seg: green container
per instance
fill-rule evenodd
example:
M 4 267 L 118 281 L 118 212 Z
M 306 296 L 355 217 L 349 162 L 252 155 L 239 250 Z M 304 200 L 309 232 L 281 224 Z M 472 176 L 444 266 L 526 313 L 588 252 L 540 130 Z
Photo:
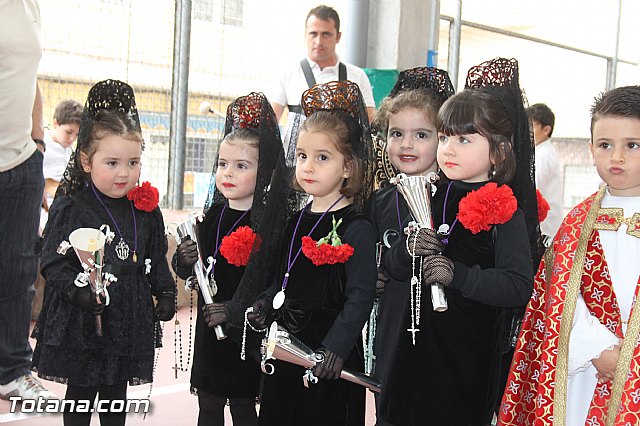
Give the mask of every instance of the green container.
M 368 77 L 372 87 L 375 103 L 378 108 L 383 99 L 388 95 L 395 84 L 399 75 L 399 71 L 394 69 L 381 69 L 363 68 Z

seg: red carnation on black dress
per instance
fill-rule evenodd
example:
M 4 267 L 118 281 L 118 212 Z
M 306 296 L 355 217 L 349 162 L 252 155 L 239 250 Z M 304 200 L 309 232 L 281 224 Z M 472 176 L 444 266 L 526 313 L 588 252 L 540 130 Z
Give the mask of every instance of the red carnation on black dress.
M 306 257 L 310 259 L 315 266 L 340 263 L 344 263 L 354 254 L 354 248 L 348 244 L 343 244 L 337 232 L 337 228 L 341 225 L 342 219 L 336 222 L 334 217 L 332 222 L 333 228 L 328 235 L 316 242 L 311 237 L 307 236 L 302 237 L 302 251 Z
M 132 188 L 127 194 L 127 198 L 132 201 L 137 209 L 150 212 L 159 206 L 159 194 L 158 189 L 154 187 L 147 180 L 139 186 Z
M 240 226 L 233 233 L 223 238 L 220 247 L 220 252 L 230 265 L 231 264 L 237 266 L 246 266 L 250 257 L 251 253 L 256 250 L 260 243 L 259 240 L 256 245 L 256 249 L 254 250 L 254 244 L 257 237 L 256 233 L 248 226 Z
M 545 198 L 544 198 L 539 189 L 537 189 L 536 192 L 537 198 L 538 212 L 538 216 L 539 222 L 543 222 L 546 218 L 550 210 L 550 206 Z
M 477 190 L 472 191 L 468 194 L 460 201 L 459 206 L 458 219 L 463 226 L 474 234 L 484 230 L 489 230 L 491 225 L 506 223 L 513 215 L 517 208 L 517 201 L 510 187 L 506 185 L 499 186 L 494 182 L 490 182 Z

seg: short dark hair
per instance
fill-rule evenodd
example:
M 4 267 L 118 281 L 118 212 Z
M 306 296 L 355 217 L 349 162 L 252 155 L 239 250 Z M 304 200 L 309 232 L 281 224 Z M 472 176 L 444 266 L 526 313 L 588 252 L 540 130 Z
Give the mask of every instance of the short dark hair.
M 527 114 L 530 119 L 535 121 L 539 123 L 543 126 L 550 126 L 551 129 L 549 133 L 550 138 L 554 130 L 555 120 L 555 116 L 551 109 L 547 105 L 543 103 L 537 103 L 532 105 L 526 109 Z
M 602 93 L 595 98 L 593 106 L 591 108 L 591 134 L 593 137 L 593 129 L 596 122 L 601 119 L 607 117 L 620 117 L 636 119 L 640 120 L 640 86 L 624 86 Z
M 83 111 L 82 105 L 78 102 L 73 100 L 63 100 L 57 104 L 54 113 L 53 117 L 56 121 L 58 125 L 71 124 L 75 124 L 80 125 L 82 115 Z
M 354 146 L 362 142 L 360 140 L 362 133 L 360 127 L 355 120 L 344 111 L 336 110 L 318 110 L 312 114 L 305 120 L 300 129 L 300 132 L 322 133 L 328 135 L 335 145 L 337 149 L 344 157 L 344 161 L 349 164 L 351 171 L 350 177 L 344 179 L 343 186 L 339 192 L 348 198 L 352 198 L 358 194 L 363 190 L 365 179 L 365 169 L 363 161 L 356 153 Z M 293 186 L 296 190 L 302 190 L 294 175 Z
M 443 133 L 448 136 L 457 135 L 479 134 L 488 139 L 490 158 L 495 164 L 495 175 L 487 178 L 500 184 L 508 183 L 514 176 L 516 169 L 516 161 L 513 149 L 513 126 L 506 111 L 499 98 L 482 89 L 471 89 L 455 94 L 444 103 L 438 113 L 436 125 L 438 132 Z
M 327 21 L 331 19 L 335 22 L 336 32 L 340 32 L 340 19 L 338 13 L 332 7 L 324 5 L 319 5 L 309 11 L 305 21 L 305 26 L 310 16 L 316 16 L 318 19 Z

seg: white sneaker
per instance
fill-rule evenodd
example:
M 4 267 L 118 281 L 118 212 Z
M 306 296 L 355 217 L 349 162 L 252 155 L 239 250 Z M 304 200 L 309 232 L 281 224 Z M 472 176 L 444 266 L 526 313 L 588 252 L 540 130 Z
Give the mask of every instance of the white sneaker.
M 51 399 L 57 399 L 57 396 L 52 392 L 46 389 L 39 380 L 30 374 L 26 374 L 4 385 L 0 385 L 0 398 L 9 400 L 9 397 L 20 397 L 24 400 L 28 399 L 31 400 L 37 400 L 38 398 Z

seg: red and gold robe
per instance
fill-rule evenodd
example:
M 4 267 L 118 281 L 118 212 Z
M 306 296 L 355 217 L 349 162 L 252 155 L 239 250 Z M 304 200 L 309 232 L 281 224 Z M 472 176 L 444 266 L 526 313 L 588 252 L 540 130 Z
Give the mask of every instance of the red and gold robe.
M 550 248 L 545 255 L 535 280 L 533 294 L 525 315 L 500 410 L 499 425 L 564 425 L 566 420 L 569 342 L 578 295 L 581 294 L 590 313 L 620 339 L 624 337 L 614 381 L 598 384 L 595 389 L 585 425 L 640 425 L 640 347 L 637 343 L 640 332 L 640 309 L 632 309 L 625 337 L 622 331 L 622 320 L 597 229 L 617 229 L 617 219 L 610 209 L 600 209 L 600 202 L 606 191 L 605 186 L 600 191 L 576 206 L 566 217 Z M 640 232 L 640 215 L 636 214 L 628 227 L 628 234 Z

